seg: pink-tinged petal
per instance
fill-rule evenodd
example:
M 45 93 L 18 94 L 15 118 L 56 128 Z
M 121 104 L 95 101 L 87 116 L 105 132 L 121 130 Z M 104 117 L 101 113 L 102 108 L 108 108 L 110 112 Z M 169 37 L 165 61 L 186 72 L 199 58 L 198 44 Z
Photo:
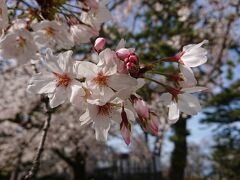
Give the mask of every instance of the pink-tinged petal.
M 66 91 L 64 87 L 60 87 L 56 88 L 56 89 L 53 95 L 50 100 L 50 107 L 53 108 L 57 107 L 59 105 L 64 103 L 66 99 Z
M 136 79 L 129 76 L 130 75 L 124 74 L 117 74 L 110 76 L 107 83 L 109 87 L 113 88 L 113 89 L 118 91 L 119 90 L 129 88 L 136 86 L 137 86 L 138 83 Z
M 173 124 L 176 123 L 176 122 L 179 118 L 180 114 L 179 110 L 178 105 L 175 101 L 171 101 L 170 105 L 169 106 L 169 110 L 168 117 L 169 123 Z
M 129 123 L 127 115 L 124 109 L 124 107 L 122 107 L 121 118 L 122 118 L 122 122 L 120 124 L 120 130 L 123 138 L 126 144 L 128 145 L 130 144 L 131 130 L 131 124 Z
M 163 93 L 160 97 L 159 99 L 160 101 L 161 102 L 166 106 L 171 104 L 172 99 L 172 95 L 169 93 Z
M 206 87 L 196 86 L 195 87 L 185 88 L 182 89 L 183 92 L 191 93 L 202 92 L 200 91 L 205 91 L 208 89 Z
M 179 94 L 178 99 L 178 104 L 180 111 L 185 113 L 189 115 L 195 115 L 202 110 L 201 109 L 201 108 L 198 98 L 190 94 L 185 93 L 183 94 Z
M 187 85 L 187 87 L 191 86 L 195 86 L 197 83 L 197 82 L 193 73 L 193 72 L 190 67 L 186 67 L 188 66 L 182 65 L 180 63 L 180 70 L 183 75 L 184 82 L 183 83 L 185 84 L 181 84 L 182 82 L 179 83 L 184 86 L 186 87 Z

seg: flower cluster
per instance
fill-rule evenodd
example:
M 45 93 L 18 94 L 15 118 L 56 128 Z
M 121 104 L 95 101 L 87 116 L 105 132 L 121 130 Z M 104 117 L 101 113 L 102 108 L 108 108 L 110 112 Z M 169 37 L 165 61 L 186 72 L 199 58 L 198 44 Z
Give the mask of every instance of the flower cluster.
M 97 59 L 94 63 L 87 60 L 75 60 L 71 49 L 84 43 L 89 43 L 91 39 L 99 35 L 101 24 L 111 19 L 110 12 L 106 9 L 106 1 L 87 0 L 78 2 L 79 7 L 83 9 L 79 18 L 71 17 L 64 21 L 60 18 L 52 20 L 43 19 L 39 21 L 31 19 L 16 19 L 11 26 L 8 21 L 6 4 L 1 0 L 0 13 L 1 28 L 3 32 L 0 42 L 0 55 L 6 59 L 13 59 L 17 60 L 19 64 L 24 64 L 33 59 L 38 68 L 36 73 L 29 82 L 28 91 L 34 93 L 47 95 L 49 99 L 49 104 L 52 109 L 66 102 L 70 102 L 74 106 L 83 110 L 84 112 L 79 119 L 82 126 L 93 124 L 95 131 L 97 140 L 106 141 L 112 122 L 118 125 L 126 145 L 130 143 L 132 127 L 135 121 L 141 126 L 143 130 L 154 135 L 158 135 L 159 122 L 157 114 L 151 111 L 145 101 L 135 92 L 143 86 L 145 82 L 144 78 L 149 79 L 145 74 L 148 70 L 152 70 L 152 67 L 148 69 L 140 64 L 138 55 L 135 52 L 135 48 L 127 48 L 125 40 L 121 40 L 115 49 L 105 48 L 106 39 L 101 37 L 97 38 L 93 44 L 93 49 Z M 174 82 L 174 86 L 167 85 L 159 82 L 166 90 L 160 97 L 164 105 L 169 106 L 169 120 L 172 124 L 177 121 L 179 117 L 180 111 L 190 115 L 196 115 L 201 109 L 198 98 L 190 94 L 204 90 L 205 88 L 196 86 L 197 82 L 191 69 L 206 62 L 207 58 L 207 53 L 205 49 L 201 47 L 206 41 L 199 44 L 186 46 L 176 56 L 164 58 L 161 61 L 174 62 L 179 64 L 180 74 L 163 74 L 168 77 L 169 81 Z

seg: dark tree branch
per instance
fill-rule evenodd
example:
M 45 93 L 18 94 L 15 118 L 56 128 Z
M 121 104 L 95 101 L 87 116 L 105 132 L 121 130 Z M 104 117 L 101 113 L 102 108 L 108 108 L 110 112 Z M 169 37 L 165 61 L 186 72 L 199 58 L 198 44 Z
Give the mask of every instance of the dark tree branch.
M 24 179 L 26 180 L 30 180 L 34 179 L 39 169 L 40 165 L 40 159 L 42 154 L 44 150 L 44 146 L 46 139 L 48 130 L 50 126 L 51 116 L 52 118 L 52 113 L 50 109 L 48 99 L 47 100 L 45 99 L 46 108 L 47 112 L 47 118 L 44 125 L 42 134 L 40 143 L 39 144 L 36 155 L 34 159 L 33 164 L 30 170 L 27 175 L 26 175 Z

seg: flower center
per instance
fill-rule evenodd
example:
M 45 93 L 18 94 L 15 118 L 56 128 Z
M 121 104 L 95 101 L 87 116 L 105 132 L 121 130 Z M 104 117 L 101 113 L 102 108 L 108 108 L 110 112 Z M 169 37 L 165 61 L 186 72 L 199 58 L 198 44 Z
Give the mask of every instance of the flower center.
M 106 103 L 106 104 L 102 106 L 98 106 L 98 115 L 105 115 L 103 116 L 109 115 L 112 109 L 112 104 L 110 103 Z
M 50 27 L 47 27 L 44 29 L 46 33 L 50 36 L 53 36 L 55 34 L 55 30 L 54 29 Z
M 16 40 L 19 47 L 23 48 L 26 44 L 26 39 L 21 36 L 18 36 Z
M 181 89 L 178 89 L 170 87 L 169 86 L 168 91 L 171 95 L 172 93 L 173 98 L 177 98 L 178 94 L 182 93 L 181 92 Z
M 56 82 L 57 80 L 57 86 L 56 84 L 57 87 L 62 86 L 67 87 L 70 83 L 72 79 L 66 74 L 53 73 L 57 78 Z
M 93 80 L 97 85 L 102 86 L 106 86 L 107 84 L 108 76 L 103 75 L 103 73 L 101 72 L 97 74 L 97 75 Z

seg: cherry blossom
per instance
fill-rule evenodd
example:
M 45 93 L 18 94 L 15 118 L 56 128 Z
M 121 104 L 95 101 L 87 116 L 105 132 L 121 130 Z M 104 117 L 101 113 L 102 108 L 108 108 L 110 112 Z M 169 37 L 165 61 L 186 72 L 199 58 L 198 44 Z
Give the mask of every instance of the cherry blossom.
M 178 119 L 181 112 L 191 115 L 197 114 L 201 109 L 199 101 L 196 97 L 191 94 L 197 92 L 207 89 L 197 86 L 197 81 L 191 68 L 204 64 L 207 60 L 207 50 L 201 46 L 207 42 L 207 39 L 198 44 L 191 44 L 183 47 L 183 50 L 174 56 L 163 58 L 160 61 L 174 62 L 178 62 L 178 69 L 168 73 L 156 72 L 158 74 L 166 76 L 166 81 L 160 82 L 155 79 L 155 63 L 151 61 L 147 64 L 141 64 L 141 60 L 134 48 L 128 48 L 124 39 L 120 40 L 115 49 L 105 48 L 106 42 L 105 38 L 100 37 L 92 41 L 94 38 L 98 37 L 102 24 L 112 18 L 107 6 L 107 1 L 90 0 L 78 1 L 75 5 L 61 2 L 57 13 L 52 17 L 48 19 L 44 14 L 35 17 L 35 12 L 31 11 L 27 17 L 21 17 L 16 14 L 9 26 L 8 14 L 5 0 L 0 1 L 0 29 L 3 33 L 0 40 L 0 51 L 1 59 L 16 59 L 20 65 L 31 61 L 36 73 L 31 79 L 28 86 L 28 91 L 34 93 L 46 95 L 49 99 L 49 104 L 52 109 L 66 102 L 70 102 L 75 108 L 84 113 L 80 115 L 80 125 L 84 126 L 92 123 L 95 130 L 96 139 L 100 141 L 106 141 L 112 122 L 116 123 L 124 140 L 127 145 L 131 143 L 131 138 L 133 121 L 137 118 L 137 122 L 145 132 L 157 135 L 160 127 L 159 117 L 136 92 L 143 86 L 145 82 L 144 78 L 157 84 L 163 87 L 160 99 L 163 105 L 169 108 L 168 114 L 169 124 L 175 123 Z M 92 56 L 86 56 L 83 54 L 82 58 L 77 61 L 72 57 L 74 52 L 79 55 L 75 50 L 84 43 L 89 43 L 93 50 Z M 66 7 L 76 8 L 76 11 L 72 12 Z
M 113 122 L 117 122 L 115 123 L 120 124 L 122 120 L 122 102 L 119 98 L 115 98 L 115 99 L 109 101 L 104 104 L 100 105 L 92 104 L 88 104 L 86 111 L 80 118 L 81 125 L 85 125 L 93 122 L 94 127 L 96 135 L 96 139 L 100 141 L 105 141 L 107 140 L 108 132 L 111 126 L 112 121 Z M 134 114 L 126 105 L 124 109 L 125 109 L 126 115 L 129 119 L 133 121 L 135 119 Z
M 77 67 L 77 71 L 82 73 L 83 77 L 85 77 L 87 86 L 92 92 L 94 97 L 96 98 L 90 102 L 99 104 L 99 103 L 108 101 L 115 93 L 117 91 L 119 91 L 124 88 L 130 88 L 137 85 L 137 80 L 126 74 L 123 74 L 117 73 L 117 65 L 111 64 L 107 64 L 104 66 L 99 66 L 95 64 L 88 62 L 80 62 Z M 108 54 L 109 56 L 113 55 L 108 51 L 104 51 L 99 54 L 100 62 L 102 65 L 101 58 L 109 58 Z
M 101 30 L 100 29 L 101 24 L 109 20 L 111 20 L 112 17 L 109 11 L 106 7 L 107 3 L 108 3 L 107 0 L 104 0 L 99 2 L 99 6 L 96 11 L 96 9 L 91 9 L 91 10 L 87 12 L 83 12 L 81 15 L 81 20 L 85 23 L 91 26 L 96 28 L 97 30 Z
M 195 87 L 178 89 L 169 87 L 167 93 L 163 93 L 160 97 L 161 102 L 166 106 L 170 107 L 169 108 L 168 117 L 170 123 L 172 124 L 176 122 L 179 118 L 180 112 L 183 112 L 189 115 L 195 115 L 199 112 L 201 111 L 201 106 L 199 102 L 198 98 L 191 94 L 192 93 L 198 92 L 206 90 L 206 88 L 204 87 L 197 86 Z
M 129 145 L 131 140 L 130 141 L 131 135 L 131 123 L 129 122 L 127 114 L 125 110 L 124 106 L 122 106 L 121 116 L 122 120 L 120 124 L 120 130 L 123 138 L 126 144 Z
M 12 31 L 5 36 L 0 40 L 0 53 L 3 58 L 8 59 L 15 59 L 24 64 L 25 63 L 30 60 L 36 58 L 37 47 L 33 39 L 32 35 L 28 30 L 24 29 L 17 29 L 13 31 Z
M 158 132 L 159 122 L 156 114 L 152 112 L 150 112 L 149 108 L 146 102 L 142 99 L 134 95 L 131 95 L 131 98 L 133 106 L 137 114 L 139 119 L 139 123 L 143 129 L 143 130 L 152 134 L 157 135 Z
M 180 63 L 185 65 L 189 67 L 196 67 L 205 63 L 206 63 L 207 59 L 207 50 L 201 47 L 204 43 L 205 44 L 209 42 L 206 40 L 205 40 L 200 43 L 196 44 L 191 44 L 183 47 L 183 51 L 179 53 L 179 54 L 175 56 L 176 60 L 180 62 Z
M 90 38 L 96 36 L 100 35 L 99 34 L 99 33 L 96 28 L 87 26 L 88 25 L 81 24 L 77 24 L 75 25 L 71 25 L 70 28 L 70 32 L 75 45 L 79 45 L 81 44 L 90 42 Z
M 48 94 L 49 100 L 50 98 L 50 105 L 52 108 L 56 107 L 61 104 L 63 104 L 66 100 L 70 100 L 73 91 L 77 88 L 78 92 L 80 92 L 80 95 L 84 95 L 85 91 L 83 90 L 82 85 L 79 81 L 75 80 L 74 70 L 73 66 L 74 62 L 72 58 L 72 51 L 67 51 L 58 55 L 58 56 L 53 55 L 51 50 L 49 49 L 48 49 L 45 60 L 41 61 L 48 71 L 44 71 L 33 76 L 28 87 L 28 90 L 31 92 L 41 94 Z
M 56 21 L 51 21 L 45 20 L 38 23 L 32 25 L 32 27 L 34 31 L 34 40 L 35 40 L 38 47 L 41 48 L 63 49 L 69 49 L 73 46 L 73 42 L 71 34 L 68 32 L 68 28 L 67 25 L 61 23 Z

